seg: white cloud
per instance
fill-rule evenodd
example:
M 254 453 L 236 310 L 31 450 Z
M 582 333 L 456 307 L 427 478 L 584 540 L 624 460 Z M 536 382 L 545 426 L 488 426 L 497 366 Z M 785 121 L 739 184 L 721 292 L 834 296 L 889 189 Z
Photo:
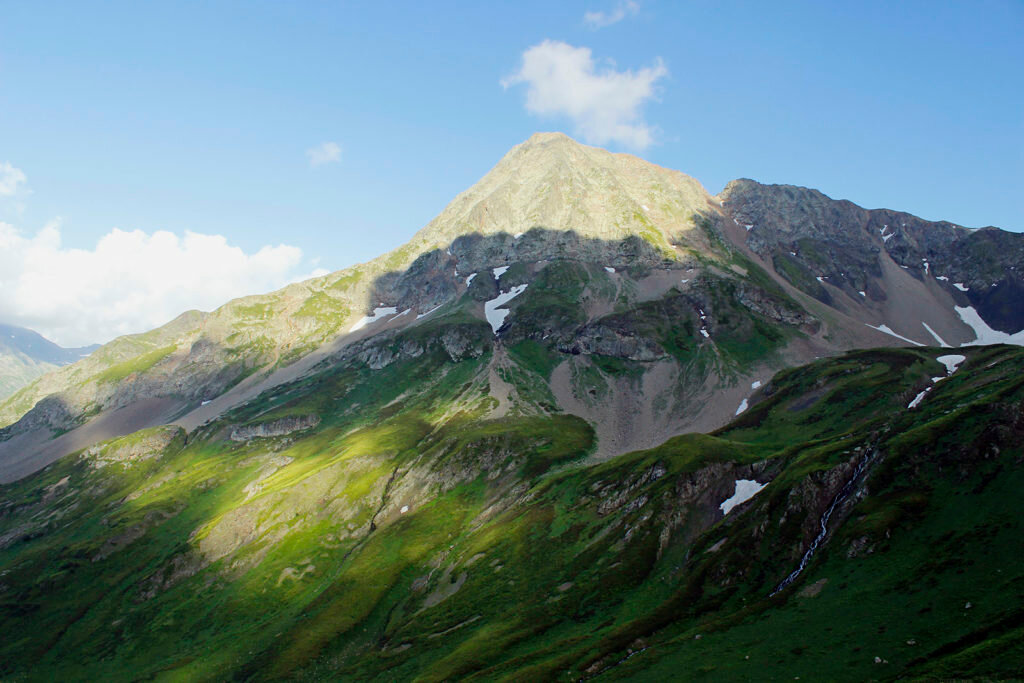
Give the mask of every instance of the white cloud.
M 27 179 L 23 171 L 15 167 L 8 162 L 0 162 L 0 197 L 9 197 L 14 195 L 19 191 L 19 186 L 25 183 Z
M 573 47 L 563 42 L 547 40 L 526 50 L 522 56 L 522 63 L 518 72 L 502 81 L 505 88 L 522 83 L 527 84 L 526 109 L 535 115 L 565 115 L 573 122 L 576 134 L 593 144 L 603 144 L 614 141 L 638 149 L 644 149 L 652 143 L 652 130 L 641 115 L 642 104 L 655 96 L 654 85 L 669 73 L 659 57 L 653 65 L 636 71 L 617 71 L 613 62 L 599 70 L 588 47 Z
M 328 141 L 307 150 L 306 154 L 309 160 L 310 165 L 314 167 L 330 163 L 338 163 L 341 159 L 341 147 L 337 143 Z
M 639 3 L 634 0 L 623 0 L 618 3 L 613 10 L 606 12 L 605 11 L 585 12 L 583 19 L 585 24 L 591 28 L 597 29 L 609 26 L 619 22 L 628 16 L 635 16 L 639 11 Z
M 251 254 L 229 244 L 224 236 L 185 232 L 183 236 L 165 231 L 154 232 L 111 230 L 89 250 L 62 247 L 59 221 L 53 221 L 30 237 L 8 223 L 0 222 L 0 320 L 30 328 L 67 347 L 104 342 L 122 334 L 142 332 L 163 324 L 188 309 L 210 310 L 236 297 L 273 290 L 293 281 L 324 272 L 301 275 L 302 251 L 290 245 L 266 246 Z

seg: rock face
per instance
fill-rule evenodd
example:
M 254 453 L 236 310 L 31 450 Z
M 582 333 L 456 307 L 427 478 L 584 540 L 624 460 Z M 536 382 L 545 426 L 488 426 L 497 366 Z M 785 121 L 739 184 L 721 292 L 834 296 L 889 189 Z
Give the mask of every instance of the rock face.
M 930 222 L 906 213 L 882 209 L 868 211 L 848 201 L 833 200 L 816 190 L 785 185 L 765 185 L 746 179 L 730 182 L 720 196 L 723 207 L 735 225 L 745 228 L 744 245 L 775 266 L 775 270 L 797 288 L 825 303 L 831 303 L 836 289 L 854 297 L 863 291 L 867 300 L 881 301 L 901 295 L 883 281 L 884 264 L 891 261 L 914 279 L 942 290 L 951 302 L 974 306 L 991 328 L 1013 334 L 1024 328 L 1024 307 L 1011 303 L 1024 288 L 1024 240 L 1017 234 L 990 227 L 974 230 L 946 222 Z
M 282 436 L 316 427 L 320 422 L 321 418 L 317 415 L 306 415 L 279 419 L 274 421 L 236 427 L 232 429 L 229 438 L 233 441 L 247 441 L 254 438 L 266 438 Z

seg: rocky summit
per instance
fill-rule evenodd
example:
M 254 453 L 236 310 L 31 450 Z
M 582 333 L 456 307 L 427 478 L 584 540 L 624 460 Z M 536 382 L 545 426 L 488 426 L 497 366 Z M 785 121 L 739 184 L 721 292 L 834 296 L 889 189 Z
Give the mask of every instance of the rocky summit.
M 122 337 L 20 389 L 0 405 L 0 673 L 14 680 L 242 679 L 246 680 L 773 679 L 1007 678 L 1024 669 L 1022 531 L 1014 495 L 1024 483 L 1024 303 L 1024 236 L 994 228 L 973 229 L 831 199 L 815 190 L 737 180 L 713 197 L 695 179 L 633 157 L 584 146 L 561 134 L 538 134 L 516 147 L 402 247 L 367 263 L 203 312 L 192 311 L 149 333 Z

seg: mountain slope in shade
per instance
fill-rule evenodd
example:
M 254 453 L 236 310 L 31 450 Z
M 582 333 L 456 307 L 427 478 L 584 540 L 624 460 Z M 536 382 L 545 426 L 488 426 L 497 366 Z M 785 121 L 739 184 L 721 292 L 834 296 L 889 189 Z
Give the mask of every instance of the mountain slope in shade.
M 1015 493 L 1024 481 L 1022 349 L 1000 346 L 966 349 L 952 360 L 940 349 L 884 349 L 855 352 L 781 372 L 751 393 L 748 410 L 715 434 L 678 436 L 654 448 L 595 463 L 593 430 L 581 419 L 560 414 L 491 418 L 492 397 L 481 390 L 487 355 L 455 361 L 440 347 L 375 371 L 352 357 L 263 397 L 186 436 L 182 428 L 163 427 L 104 442 L 0 490 L 0 622 L 9 636 L 0 643 L 0 676 L 30 680 L 134 680 L 153 677 L 265 680 L 621 679 L 660 680 L 685 672 L 725 678 L 1004 678 L 1021 669 L 1022 661 L 1021 528 Z
M 5 398 L 38 377 L 54 369 L 80 360 L 100 346 L 98 345 L 76 348 L 63 348 L 31 330 L 10 325 L 0 324 L 0 399 Z
M 632 157 L 583 146 L 560 134 L 539 134 L 510 151 L 481 181 L 458 197 L 406 245 L 367 264 L 229 304 L 209 314 L 192 311 L 159 330 L 114 340 L 83 361 L 46 376 L 0 406 L 0 480 L 14 479 L 93 443 L 170 422 L 190 430 L 332 363 L 356 359 L 375 371 L 439 346 L 453 359 L 486 357 L 487 394 L 496 402 L 492 415 L 556 413 L 580 416 L 597 430 L 597 450 L 602 458 L 656 445 L 674 434 L 715 429 L 734 416 L 750 385 L 783 368 L 850 349 L 896 344 L 962 345 L 978 338 L 982 323 L 1009 332 L 1022 319 L 1016 298 L 1024 244 L 1022 236 L 993 229 L 975 231 L 888 211 L 868 211 L 808 189 L 736 181 L 714 198 L 691 178 Z

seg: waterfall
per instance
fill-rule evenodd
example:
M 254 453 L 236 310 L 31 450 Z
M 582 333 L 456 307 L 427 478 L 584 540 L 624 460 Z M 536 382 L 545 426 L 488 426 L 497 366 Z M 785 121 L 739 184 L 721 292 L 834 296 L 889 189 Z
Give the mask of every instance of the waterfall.
M 802 557 L 797 568 L 782 581 L 768 597 L 773 597 L 794 582 L 797 577 L 801 574 L 825 538 L 828 532 L 828 522 L 835 509 L 853 493 L 856 482 L 862 474 L 871 460 L 877 453 L 877 449 L 873 448 L 867 450 L 858 462 L 851 477 L 839 491 L 819 521 L 820 530 Z

